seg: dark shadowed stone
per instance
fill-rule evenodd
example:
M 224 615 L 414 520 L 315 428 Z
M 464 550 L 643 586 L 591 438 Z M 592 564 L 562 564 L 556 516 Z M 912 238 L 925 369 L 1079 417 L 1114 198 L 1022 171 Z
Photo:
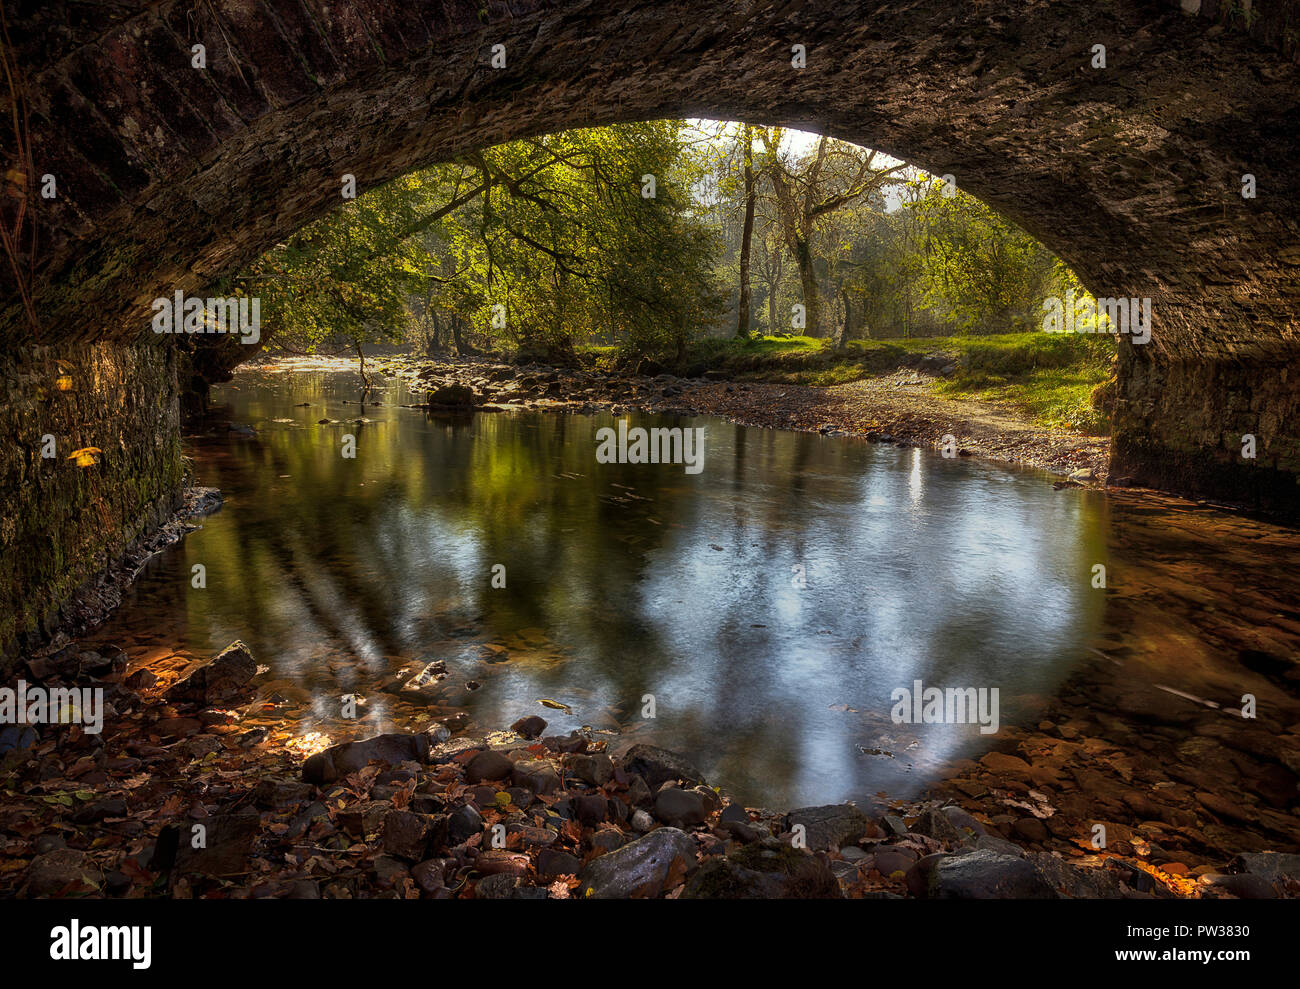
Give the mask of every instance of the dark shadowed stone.
M 564 764 L 565 768 L 580 780 L 594 786 L 603 786 L 613 777 L 613 765 L 611 759 L 603 753 L 588 754 L 577 753 L 564 756 Z
M 1045 883 L 1061 896 L 1068 898 L 1091 899 L 1119 899 L 1123 896 L 1117 876 L 1105 869 L 1098 867 L 1075 866 L 1061 857 L 1045 852 L 1031 852 L 1025 856 Z
M 693 790 L 683 790 L 676 788 L 667 788 L 660 791 L 655 798 L 655 815 L 659 820 L 676 828 L 686 828 L 705 822 L 708 810 L 703 796 Z
M 611 828 L 606 828 L 593 832 L 590 836 L 589 843 L 591 848 L 605 853 L 622 847 L 628 843 L 628 837 L 618 830 Z
M 954 855 L 937 854 L 924 857 L 907 874 L 908 886 L 915 896 L 938 899 L 1053 899 L 1057 895 L 1039 875 L 1032 864 L 1024 859 L 985 850 L 976 850 L 964 854 Z
M 1014 827 L 1016 832 L 1028 842 L 1041 843 L 1047 839 L 1048 833 L 1046 826 L 1039 818 L 1027 817 L 1016 821 Z
M 987 834 L 985 826 L 969 813 L 960 807 L 955 806 L 942 807 L 942 812 L 958 831 L 962 838 L 978 837 Z
M 99 870 L 86 860 L 85 854 L 80 851 L 65 848 L 54 850 L 38 856 L 29 864 L 26 879 L 27 895 L 34 897 L 52 897 L 90 893 L 96 889 L 102 880 Z
M 542 744 L 553 752 L 568 753 L 576 753 L 585 752 L 589 744 L 587 737 L 575 732 L 567 736 L 547 736 L 541 739 Z
M 424 762 L 430 751 L 429 737 L 423 733 L 388 733 L 357 741 L 343 743 L 329 748 L 308 758 L 302 766 L 302 780 L 319 785 L 331 782 L 364 768 L 372 761 L 378 761 L 391 766 L 406 761 Z
M 916 852 L 909 848 L 891 848 L 887 846 L 877 849 L 873 856 L 871 866 L 880 872 L 882 876 L 891 877 L 896 873 L 906 874 L 917 861 Z
M 871 821 L 856 807 L 845 804 L 801 808 L 790 812 L 785 819 L 785 829 L 790 832 L 797 825 L 803 825 L 806 830 L 806 846 L 812 850 L 830 851 L 856 842 L 866 834 Z
M 608 799 L 602 794 L 581 795 L 575 798 L 573 805 L 574 815 L 579 822 L 587 826 L 592 826 L 604 822 L 608 816 Z
M 652 803 L 654 798 L 653 793 L 643 777 L 639 775 L 633 775 L 628 784 L 626 799 L 632 807 L 643 807 Z
M 428 405 L 442 407 L 466 408 L 471 407 L 475 404 L 475 394 L 469 386 L 461 384 L 449 384 L 427 392 L 426 401 Z
M 642 775 L 651 788 L 656 788 L 666 781 L 680 780 L 689 786 L 705 782 L 702 773 L 678 754 L 652 745 L 638 744 L 628 749 L 623 758 L 623 767 L 626 772 Z
M 455 860 L 439 858 L 433 858 L 420 863 L 411 868 L 411 876 L 423 891 L 431 893 L 444 888 L 446 877 L 450 871 L 454 871 Z
M 1230 865 L 1231 870 L 1260 876 L 1272 882 L 1276 882 L 1286 879 L 1300 880 L 1300 854 L 1269 852 L 1243 853 L 1236 856 Z
M 692 877 L 682 895 L 686 898 L 713 899 L 810 899 L 841 898 L 842 894 L 830 864 L 823 856 L 795 849 L 788 845 L 769 840 L 759 844 L 748 845 L 724 859 L 711 859 Z
M 410 875 L 407 863 L 390 855 L 380 854 L 375 857 L 371 864 L 372 872 L 377 883 L 382 887 L 392 887 Z
M 539 716 L 534 715 L 521 718 L 511 725 L 511 730 L 529 740 L 539 738 L 547 726 L 547 722 Z
M 1001 854 L 1024 858 L 1026 855 L 1025 851 L 1019 846 L 996 835 L 982 835 L 975 841 L 975 848 L 992 851 Z
M 383 837 L 382 846 L 385 852 L 413 862 L 418 862 L 423 859 L 428 849 L 430 833 L 430 819 L 422 815 L 400 810 L 391 810 L 383 818 Z
M 656 830 L 588 863 L 581 873 L 581 884 L 575 894 L 580 898 L 653 898 L 661 894 L 667 887 L 683 880 L 696 863 L 695 844 L 689 835 L 677 829 L 664 827 Z
M 314 788 L 311 784 L 293 781 L 262 780 L 256 787 L 252 798 L 257 806 L 276 810 L 283 810 L 312 798 Z
M 90 824 L 99 822 L 109 817 L 118 818 L 127 816 L 127 806 L 125 801 L 119 798 L 114 798 L 108 800 L 98 801 L 87 806 L 76 812 L 72 817 L 73 822 L 79 824 Z
M 514 765 L 504 752 L 485 750 L 472 757 L 465 767 L 465 777 L 468 783 L 479 783 L 485 781 L 497 781 L 505 779 L 512 774 Z
M 536 860 L 536 867 L 539 874 L 545 878 L 550 879 L 560 875 L 577 875 L 582 867 L 582 861 L 570 853 L 557 849 L 546 848 L 538 853 Z
M 1242 873 L 1240 874 L 1217 874 L 1206 877 L 1209 884 L 1224 890 L 1241 899 L 1278 899 L 1278 892 L 1272 883 L 1262 875 Z
M 180 827 L 180 840 L 175 863 L 176 871 L 216 877 L 242 875 L 252 870 L 251 851 L 261 825 L 257 813 L 216 815 L 199 822 L 187 823 Z M 204 826 L 206 847 L 198 848 L 193 847 L 195 840 L 194 828 L 197 824 Z
M 304 899 L 315 900 L 321 898 L 319 884 L 311 880 L 297 880 L 291 883 L 286 893 L 286 899 Z
M 923 813 L 917 821 L 910 827 L 913 833 L 930 837 L 943 843 L 959 843 L 962 837 L 957 828 L 943 811 L 930 810 Z
M 248 648 L 241 640 L 236 640 L 225 648 L 213 659 L 187 672 L 185 676 L 165 692 L 165 698 L 174 701 L 180 700 L 204 704 L 222 703 L 238 697 L 245 692 L 246 685 L 256 675 L 257 665 Z
M 476 882 L 474 891 L 476 899 L 513 899 L 521 881 L 517 874 L 509 873 L 500 873 L 486 876 Z
M 559 776 L 554 767 L 545 760 L 521 760 L 513 765 L 512 783 L 537 794 L 549 794 L 559 787 Z
M 450 812 L 448 816 L 448 841 L 453 845 L 458 845 L 483 830 L 483 818 L 475 808 L 467 804 L 461 806 Z
M 355 803 L 344 809 L 338 811 L 337 818 L 338 826 L 347 834 L 359 840 L 366 840 L 368 836 L 378 831 L 386 815 L 392 808 L 387 802 L 367 801 L 360 803 Z M 314 804 L 313 808 L 318 806 L 324 808 L 324 804 Z

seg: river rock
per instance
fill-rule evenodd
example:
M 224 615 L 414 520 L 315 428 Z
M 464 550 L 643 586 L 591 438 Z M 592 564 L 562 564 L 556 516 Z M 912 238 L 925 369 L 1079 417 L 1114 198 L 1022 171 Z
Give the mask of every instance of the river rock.
M 577 898 L 653 898 L 684 879 L 696 864 L 695 844 L 689 835 L 675 828 L 665 827 L 655 830 L 616 850 L 594 859 L 582 870 L 580 887 L 576 892 Z
M 391 766 L 406 761 L 425 762 L 430 752 L 430 739 L 425 733 L 388 733 L 361 740 L 335 745 L 308 758 L 302 766 L 302 781 L 319 785 L 334 781 L 362 769 L 372 761 L 379 761 Z
M 84 852 L 63 848 L 39 855 L 29 863 L 26 879 L 26 895 L 33 897 L 52 897 L 90 893 L 94 892 L 102 881 L 102 875 L 86 858 Z
M 769 839 L 761 844 L 748 845 L 724 859 L 711 859 L 691 878 L 682 894 L 684 899 L 811 899 L 842 898 L 842 893 L 830 865 L 823 856 L 811 854 Z
M 474 835 L 480 833 L 483 827 L 483 819 L 480 813 L 473 806 L 466 804 L 453 810 L 448 816 L 448 841 L 453 845 L 459 845 Z
M 1031 852 L 1025 857 L 1033 866 L 1041 879 L 1059 895 L 1065 898 L 1094 899 L 1120 899 L 1123 894 L 1118 878 L 1111 871 L 1098 867 L 1076 866 L 1058 856 L 1045 852 Z
M 431 406 L 457 408 L 469 408 L 475 404 L 475 394 L 469 386 L 457 383 L 444 386 L 428 391 L 426 397 L 426 403 Z
M 285 810 L 297 804 L 311 799 L 314 790 L 310 784 L 293 781 L 261 780 L 255 788 L 253 795 L 254 803 L 260 807 L 276 810 Z
M 1238 874 L 1214 874 L 1204 877 L 1202 881 L 1224 890 L 1241 899 L 1278 899 L 1278 893 L 1273 883 L 1263 876 L 1247 873 Z
M 705 822 L 708 812 L 708 807 L 702 795 L 694 790 L 685 790 L 669 787 L 660 791 L 655 797 L 654 810 L 655 816 L 661 821 L 675 828 L 686 828 Z
M 579 779 L 593 786 L 602 787 L 613 777 L 614 766 L 611 759 L 603 753 L 586 754 L 577 753 L 566 755 L 563 762 L 567 770 Z
M 485 750 L 472 757 L 465 767 L 465 778 L 468 783 L 503 780 L 511 776 L 515 765 L 503 752 L 492 750 Z
M 244 694 L 247 683 L 257 674 L 257 665 L 248 648 L 241 640 L 236 640 L 209 661 L 191 670 L 165 692 L 165 697 L 171 701 L 187 701 L 208 705 L 226 702 Z
M 382 846 L 385 852 L 403 859 L 417 863 L 424 859 L 429 844 L 430 832 L 430 819 L 423 815 L 401 810 L 391 810 L 384 816 Z
M 539 716 L 533 715 L 520 718 L 510 726 L 512 731 L 529 740 L 539 738 L 547 726 L 547 722 Z
M 260 820 L 256 812 L 214 815 L 192 825 L 188 824 L 182 827 L 175 862 L 175 869 L 182 873 L 193 873 L 214 877 L 222 877 L 246 874 L 252 870 L 251 855 L 253 844 L 260 830 Z M 200 825 L 204 828 L 203 836 L 206 847 L 195 848 L 195 827 Z
M 547 879 L 552 879 L 560 875 L 577 875 L 582 868 L 582 863 L 580 859 L 568 852 L 558 849 L 547 848 L 539 852 L 536 859 L 536 867 L 539 875 Z
M 513 785 L 522 787 L 536 794 L 549 794 L 559 787 L 559 776 L 554 767 L 546 760 L 521 760 L 514 764 L 512 774 Z
M 807 848 L 817 851 L 831 851 L 856 842 L 866 834 L 871 824 L 870 819 L 853 805 L 843 804 L 800 808 L 792 811 L 786 816 L 784 826 L 787 831 L 792 831 L 796 825 L 804 825 Z
M 1290 879 L 1300 881 L 1300 854 L 1270 852 L 1242 853 L 1236 856 L 1229 867 L 1231 871 L 1261 876 L 1274 883 Z
M 912 833 L 930 837 L 942 843 L 957 844 L 963 839 L 961 834 L 948 816 L 941 811 L 935 810 L 930 810 L 923 813 L 910 829 Z
M 941 853 L 925 856 L 907 873 L 907 884 L 913 895 L 924 898 L 945 899 L 1051 899 L 1057 896 L 1028 860 L 984 849 L 954 855 Z
M 703 774 L 679 754 L 648 744 L 636 744 L 627 750 L 623 757 L 623 767 L 626 772 L 641 775 L 653 789 L 665 782 L 679 780 L 688 785 L 704 784 Z

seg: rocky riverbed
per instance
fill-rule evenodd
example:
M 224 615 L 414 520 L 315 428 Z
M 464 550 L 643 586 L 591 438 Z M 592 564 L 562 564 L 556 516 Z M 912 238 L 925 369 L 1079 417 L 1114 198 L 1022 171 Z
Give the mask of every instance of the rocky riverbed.
M 934 394 L 929 387 L 938 372 L 920 358 L 918 367 L 838 386 L 819 387 L 722 380 L 721 372 L 707 371 L 700 377 L 679 377 L 642 361 L 643 375 L 534 365 L 516 365 L 488 359 L 440 359 L 393 356 L 368 360 L 369 371 L 398 377 L 414 388 L 428 391 L 433 408 L 491 410 L 525 407 L 578 415 L 606 409 L 617 413 L 633 409 L 669 414 L 715 416 L 746 425 L 863 437 L 873 442 L 939 448 L 946 434 L 954 438 L 960 454 L 1043 469 L 1070 478 L 1060 484 L 1075 486 L 1106 481 L 1109 439 L 1037 427 L 1010 410 L 977 401 L 947 399 Z M 356 365 L 342 359 L 274 360 L 256 366 L 345 369 Z
M 125 652 L 72 646 L 27 660 L 20 674 L 29 685 L 102 687 L 106 703 L 103 733 L 90 734 L 76 726 L 9 726 L 0 731 L 0 888 L 6 895 L 213 898 L 841 898 L 1275 897 L 1300 895 L 1300 855 L 1267 850 L 1264 836 L 1232 856 L 1215 852 L 1216 821 L 1233 817 L 1231 802 L 1202 790 L 1179 818 L 1164 819 L 1160 806 L 1136 806 L 1121 792 L 1105 793 L 1099 806 L 1075 807 L 1069 799 L 1096 800 L 1099 786 L 1086 781 L 1113 761 L 1128 778 L 1148 770 L 1092 742 L 1082 722 L 1044 723 L 1040 735 L 1057 740 L 1043 752 L 1031 736 L 1013 736 L 979 763 L 959 768 L 926 801 L 773 809 L 738 806 L 679 755 L 642 742 L 609 745 L 587 734 L 549 735 L 543 717 L 526 712 L 508 729 L 485 732 L 461 716 L 434 721 L 416 731 L 385 733 L 339 742 L 240 724 L 263 669 L 238 641 L 213 658 L 174 675 L 129 668 Z M 1112 799 L 1165 831 L 1113 822 L 1106 849 L 1092 848 L 1087 823 Z M 1206 841 L 1183 851 L 1199 828 Z

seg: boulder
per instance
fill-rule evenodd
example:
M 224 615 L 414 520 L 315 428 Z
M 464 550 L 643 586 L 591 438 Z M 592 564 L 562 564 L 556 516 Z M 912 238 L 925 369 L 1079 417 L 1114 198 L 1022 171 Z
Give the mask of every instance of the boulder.
M 209 661 L 191 669 L 165 692 L 165 697 L 171 701 L 186 701 L 207 705 L 223 703 L 239 697 L 246 692 L 247 683 L 257 674 L 257 665 L 248 648 L 241 640 L 236 640 Z
M 986 849 L 978 849 L 963 854 L 953 855 L 941 853 L 926 856 L 917 862 L 907 874 L 908 887 L 917 897 L 939 899 L 1052 899 L 1058 896 L 1028 860 Z
M 335 745 L 308 758 L 302 766 L 302 781 L 319 785 L 332 782 L 364 768 L 372 761 L 378 761 L 390 766 L 406 761 L 425 762 L 430 752 L 430 740 L 426 733 L 388 733 L 361 740 Z
M 1300 880 L 1300 854 L 1269 852 L 1240 853 L 1229 866 L 1232 872 L 1258 875 L 1273 883 L 1288 880 Z
M 521 718 L 510 726 L 512 730 L 524 738 L 531 740 L 540 737 L 547 726 L 547 722 L 539 716 L 533 715 Z
M 468 408 L 473 406 L 477 400 L 475 394 L 469 386 L 457 383 L 443 386 L 427 391 L 426 402 L 429 406 L 455 408 Z
M 488 749 L 481 752 L 471 758 L 465 767 L 465 777 L 468 783 L 477 783 L 504 780 L 512 775 L 514 765 L 508 757 L 502 752 Z
M 654 809 L 655 815 L 659 820 L 675 828 L 686 828 L 705 822 L 708 812 L 708 808 L 702 794 L 695 791 L 669 787 L 661 790 L 655 797 Z
M 870 819 L 857 808 L 850 804 L 799 808 L 790 812 L 785 819 L 785 830 L 792 831 L 796 825 L 803 825 L 806 831 L 807 848 L 814 850 L 831 851 L 856 842 L 866 834 L 871 824 Z
M 703 774 L 679 754 L 648 744 L 635 744 L 623 756 L 623 769 L 630 774 L 638 774 L 645 778 L 650 787 L 655 788 L 668 781 L 679 780 L 689 785 L 704 783 Z
M 94 893 L 102 881 L 102 875 L 87 859 L 84 852 L 63 848 L 49 851 L 34 858 L 28 866 L 25 886 L 27 895 L 33 897 L 55 897 Z
M 619 848 L 590 861 L 580 874 L 581 883 L 576 893 L 578 898 L 617 899 L 636 898 L 653 898 L 685 879 L 696 863 L 696 846 L 691 837 L 678 829 L 665 827 L 653 831 Z
M 759 844 L 749 845 L 725 859 L 711 859 L 692 877 L 682 895 L 692 899 L 815 899 L 842 898 L 842 893 L 830 865 L 823 856 L 811 854 L 770 840 Z
M 382 845 L 384 852 L 409 861 L 418 863 L 423 860 L 428 849 L 430 834 L 430 818 L 423 815 L 401 810 L 391 810 L 383 817 L 383 838 Z
M 593 786 L 602 787 L 613 777 L 614 768 L 611 759 L 603 753 L 587 754 L 583 753 L 567 754 L 563 761 L 565 768 L 580 780 Z
M 538 794 L 549 794 L 559 787 L 559 776 L 554 767 L 547 760 L 521 760 L 513 765 L 512 784 Z

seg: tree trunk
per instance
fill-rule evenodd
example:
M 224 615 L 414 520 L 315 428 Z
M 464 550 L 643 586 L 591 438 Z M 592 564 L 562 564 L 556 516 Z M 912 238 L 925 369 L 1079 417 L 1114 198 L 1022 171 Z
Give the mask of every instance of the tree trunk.
M 456 356 L 464 356 L 466 352 L 466 348 L 462 336 L 462 322 L 459 314 L 454 314 L 451 318 L 451 329 L 454 341 L 455 350 Z
M 743 339 L 750 337 L 750 267 L 751 247 L 756 201 L 752 148 L 752 131 L 750 125 L 744 125 L 744 157 L 745 213 L 740 249 L 739 270 L 740 285 L 739 289 L 737 337 Z
M 796 259 L 798 263 L 805 311 L 805 327 L 802 335 L 817 337 L 822 336 L 821 319 L 821 304 L 810 244 L 806 238 L 801 236 L 797 239 Z
M 359 338 L 354 337 L 352 341 L 359 361 L 359 370 L 364 385 L 364 389 L 361 398 L 360 405 L 364 406 L 371 390 L 371 379 L 367 374 L 365 368 L 364 352 Z
M 840 330 L 836 344 L 836 350 L 843 350 L 846 346 L 851 334 L 852 326 L 852 316 L 851 301 L 847 291 L 842 289 L 841 296 L 844 308 L 844 318 Z

